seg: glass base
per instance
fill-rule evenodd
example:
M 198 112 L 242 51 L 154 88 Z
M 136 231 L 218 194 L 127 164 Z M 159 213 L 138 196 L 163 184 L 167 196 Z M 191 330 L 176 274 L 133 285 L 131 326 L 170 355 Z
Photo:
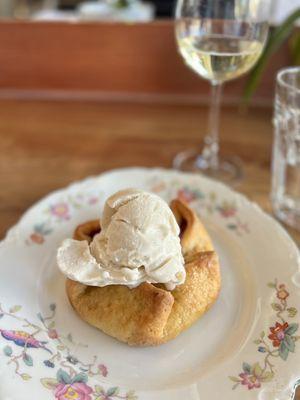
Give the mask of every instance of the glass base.
M 298 231 L 300 231 L 300 216 L 295 214 L 293 210 L 279 209 L 281 210 L 276 210 L 274 211 L 277 218 L 287 225 L 293 228 Z
M 175 158 L 173 162 L 173 168 L 183 171 L 196 172 L 200 172 L 208 176 L 221 181 L 225 183 L 235 183 L 239 181 L 243 178 L 243 173 L 241 160 L 237 157 L 235 157 L 220 159 L 216 168 L 211 168 L 208 164 L 206 159 L 194 149 L 179 153 Z
M 299 207 L 296 206 L 292 207 L 283 200 L 279 201 L 273 199 L 272 204 L 273 202 L 273 208 L 275 216 L 282 222 L 298 231 L 300 231 L 300 212 Z

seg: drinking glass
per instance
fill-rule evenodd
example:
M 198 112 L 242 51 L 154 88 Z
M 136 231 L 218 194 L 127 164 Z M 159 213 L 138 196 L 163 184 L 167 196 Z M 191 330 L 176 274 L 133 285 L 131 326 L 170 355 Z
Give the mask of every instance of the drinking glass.
M 274 212 L 278 218 L 297 229 L 300 230 L 300 67 L 282 69 L 277 76 L 275 104 L 274 123 L 275 130 L 274 135 L 272 170 L 272 201 Z
M 177 155 L 174 161 L 174 167 L 183 170 L 202 171 L 220 180 L 230 181 L 241 175 L 240 164 L 233 159 L 224 160 L 219 158 L 219 117 L 222 83 L 237 78 L 251 69 L 259 58 L 263 50 L 268 34 L 270 7 L 271 0 L 177 0 L 175 27 L 176 37 L 179 50 L 186 64 L 200 76 L 210 81 L 212 89 L 208 131 L 204 139 L 204 146 L 201 154 L 199 149 L 188 150 Z

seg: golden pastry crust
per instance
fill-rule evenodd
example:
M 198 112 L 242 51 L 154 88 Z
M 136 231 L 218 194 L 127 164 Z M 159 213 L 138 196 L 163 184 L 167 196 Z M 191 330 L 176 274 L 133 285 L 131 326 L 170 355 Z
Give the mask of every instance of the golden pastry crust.
M 145 283 L 132 290 L 123 285 L 111 285 L 104 287 L 92 287 L 67 279 L 66 284 L 66 289 L 70 303 L 83 320 L 121 341 L 133 346 L 151 346 L 167 342 L 189 327 L 213 304 L 217 297 L 221 286 L 221 278 L 217 255 L 213 250 L 212 242 L 204 227 L 196 215 L 186 204 L 179 200 L 174 200 L 171 204 L 171 208 L 181 228 L 181 241 L 187 274 L 185 283 L 176 287 L 172 292 L 167 291 L 164 286 L 160 284 L 156 285 Z M 90 221 L 77 227 L 74 233 L 74 239 L 91 241 L 93 236 L 101 230 L 99 221 Z
M 177 222 L 181 229 L 181 242 L 182 250 L 184 255 L 193 254 L 198 252 L 213 251 L 214 249 L 210 238 L 204 226 L 196 214 L 186 203 L 178 199 L 176 199 L 171 201 L 170 207 L 175 217 Z
M 216 299 L 219 293 L 221 282 L 218 259 L 215 252 L 202 252 L 195 255 L 186 261 L 186 271 L 187 273 L 185 283 L 176 287 L 176 289 L 171 292 L 174 298 L 174 303 L 161 339 L 161 343 L 166 342 L 174 338 L 184 330 L 188 328 L 197 320 L 209 309 Z
M 101 288 L 97 287 L 86 286 L 74 281 L 67 280 L 66 286 L 69 299 L 74 308 L 83 319 L 92 325 L 98 328 L 107 334 L 132 345 L 141 345 L 158 344 L 160 339 L 163 335 L 163 329 L 166 324 L 174 303 L 174 299 L 171 293 L 147 283 L 145 283 L 132 290 L 123 285 L 112 285 Z

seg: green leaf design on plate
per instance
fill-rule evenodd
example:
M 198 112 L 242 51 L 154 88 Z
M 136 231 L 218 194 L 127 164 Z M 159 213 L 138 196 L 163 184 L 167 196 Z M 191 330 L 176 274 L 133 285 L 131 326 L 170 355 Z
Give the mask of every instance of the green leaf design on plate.
M 229 379 L 234 382 L 240 382 L 240 379 L 237 377 L 233 376 L 229 376 Z
M 32 377 L 28 374 L 24 373 L 20 375 L 23 380 L 27 381 L 31 379 Z
M 291 336 L 289 335 L 285 335 L 284 341 L 285 345 L 288 349 L 290 352 L 294 352 L 295 350 L 295 342 Z
M 209 198 L 211 201 L 215 201 L 216 199 L 216 193 L 214 192 L 210 192 L 209 194 Z M 203 197 L 204 199 L 204 196 Z
M 71 384 L 72 382 L 72 380 L 69 374 L 65 371 L 61 369 L 59 369 L 57 373 L 57 379 L 60 383 Z
M 103 387 L 99 385 L 96 385 L 95 388 L 95 392 L 98 394 L 104 394 L 105 392 Z
M 51 229 L 46 229 L 43 231 L 43 235 L 50 235 L 48 234 L 52 233 L 53 230 Z
M 299 325 L 296 323 L 291 323 L 287 329 L 285 330 L 285 334 L 290 335 L 294 334 L 298 329 Z
M 279 356 L 280 356 L 282 360 L 286 361 L 288 357 L 289 351 L 289 350 L 285 344 L 285 343 L 283 340 L 280 345 L 279 352 Z
M 7 346 L 4 347 L 3 350 L 4 355 L 10 357 L 12 355 L 13 351 L 11 347 L 7 345 Z
M 245 362 L 243 362 L 242 367 L 243 371 L 246 373 L 250 374 L 251 372 L 251 368 L 250 364 L 249 364 Z
M 270 282 L 266 285 L 270 288 L 276 288 L 276 284 L 272 282 Z
M 38 224 L 34 225 L 34 227 L 33 228 L 35 233 L 38 233 L 42 235 L 44 234 L 45 227 L 45 223 L 41 223 L 43 224 Z
M 199 190 L 195 191 L 195 194 L 198 199 L 200 199 L 200 200 L 205 198 L 205 197 L 204 193 Z
M 56 379 L 48 378 L 43 378 L 39 381 L 41 381 L 41 383 L 45 388 L 50 389 L 52 390 L 56 388 L 56 387 L 59 383 Z
M 274 310 L 277 312 L 280 311 L 282 311 L 282 308 L 280 304 L 278 303 L 272 303 L 271 306 L 273 309 Z
M 38 313 L 37 314 L 38 319 L 42 322 L 44 322 L 44 319 L 41 313 L 40 312 Z
M 261 340 L 259 339 L 257 339 L 252 342 L 257 345 L 261 343 Z
M 82 382 L 86 383 L 88 380 L 88 376 L 84 373 L 83 372 L 78 374 L 72 379 L 72 383 L 78 382 Z
M 28 366 L 31 366 L 29 367 L 33 366 L 33 361 L 32 357 L 29 354 L 25 353 L 24 353 L 22 358 L 24 363 Z
M 131 390 L 127 392 L 126 395 L 126 400 L 138 400 L 138 398 L 135 393 L 135 391 Z
M 15 305 L 15 306 L 9 309 L 10 314 L 11 313 L 15 313 L 21 310 L 22 306 L 20 305 Z
M 297 313 L 297 309 L 294 307 L 289 307 L 288 309 L 287 307 L 288 315 L 291 319 L 292 318 L 295 317 Z
M 260 338 L 263 339 L 265 337 L 265 333 L 263 330 L 260 334 Z
M 236 230 L 237 228 L 238 227 L 234 224 L 228 224 L 227 227 L 232 230 Z
M 251 371 L 255 376 L 259 377 L 262 373 L 262 369 L 259 364 L 258 362 L 256 363 L 252 366 L 252 371 Z
M 48 325 L 48 329 L 53 329 L 55 326 L 55 321 L 53 321 Z
M 265 382 L 270 382 L 274 377 L 274 373 L 270 371 L 267 371 L 263 373 L 260 377 L 260 381 Z
M 106 395 L 109 396 L 117 395 L 119 391 L 119 388 L 117 387 L 111 387 L 113 388 L 109 388 L 107 391 Z
M 72 344 L 73 342 L 73 338 L 71 333 L 70 332 L 67 336 L 67 338 Z

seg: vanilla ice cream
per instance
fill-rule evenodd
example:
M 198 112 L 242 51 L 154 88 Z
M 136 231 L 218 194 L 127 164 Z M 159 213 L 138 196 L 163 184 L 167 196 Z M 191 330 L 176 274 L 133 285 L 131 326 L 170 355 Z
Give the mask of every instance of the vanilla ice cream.
M 128 189 L 116 193 L 107 200 L 104 209 L 101 222 L 101 232 L 94 237 L 90 245 L 85 241 L 79 241 L 71 239 L 66 239 L 58 250 L 57 257 L 58 266 L 65 275 L 69 278 L 87 285 L 99 287 L 116 284 L 123 284 L 134 288 L 143 282 L 156 283 L 164 283 L 171 291 L 175 286 L 183 283 L 186 275 L 179 236 L 180 230 L 175 218 L 167 203 L 156 195 L 139 190 Z

